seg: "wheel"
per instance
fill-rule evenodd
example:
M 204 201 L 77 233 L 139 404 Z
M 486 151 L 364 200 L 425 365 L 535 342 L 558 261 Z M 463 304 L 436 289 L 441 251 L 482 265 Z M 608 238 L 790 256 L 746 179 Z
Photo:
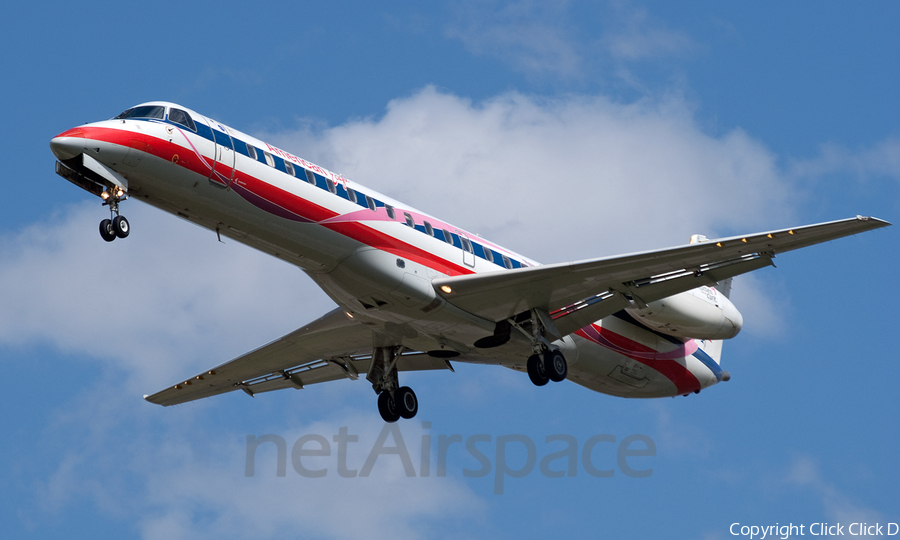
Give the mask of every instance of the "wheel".
M 411 419 L 417 414 L 418 406 L 417 397 L 411 388 L 404 386 L 398 390 L 395 396 L 395 404 L 400 416 L 406 419 Z
M 378 410 L 384 421 L 390 423 L 396 422 L 400 417 L 400 416 L 395 403 L 389 392 L 383 391 L 378 397 Z
M 129 223 L 125 217 L 120 215 L 115 217 L 112 221 L 112 229 L 117 237 L 122 238 L 127 237 L 130 231 L 130 227 Z
M 567 362 L 563 354 L 557 350 L 551 350 L 544 353 L 544 363 L 549 379 L 555 382 L 559 382 L 565 379 L 567 375 Z
M 527 369 L 529 377 L 532 383 L 537 386 L 541 386 L 546 385 L 549 379 L 542 357 L 536 354 L 529 357 L 527 363 Z
M 112 225 L 112 221 L 109 219 L 105 219 L 100 222 L 99 230 L 101 236 L 105 241 L 109 242 L 113 241 L 117 237 Z

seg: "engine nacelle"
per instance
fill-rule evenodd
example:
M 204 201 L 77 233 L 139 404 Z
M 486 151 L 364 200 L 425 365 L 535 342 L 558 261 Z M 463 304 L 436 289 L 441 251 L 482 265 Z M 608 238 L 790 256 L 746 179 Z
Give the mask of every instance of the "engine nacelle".
M 736 336 L 742 328 L 743 319 L 740 313 L 729 299 L 714 288 L 704 286 L 650 303 L 644 308 L 627 308 L 626 311 L 636 319 L 650 328 L 669 335 L 686 338 L 703 339 L 728 339 Z

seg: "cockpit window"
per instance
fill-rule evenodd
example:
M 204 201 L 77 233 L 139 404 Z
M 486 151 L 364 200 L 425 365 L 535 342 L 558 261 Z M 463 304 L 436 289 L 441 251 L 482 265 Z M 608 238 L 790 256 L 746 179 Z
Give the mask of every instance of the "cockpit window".
M 175 108 L 171 108 L 169 112 L 169 120 L 185 127 L 195 132 L 197 131 L 196 126 L 188 113 L 180 109 Z
M 165 114 L 165 107 L 158 105 L 147 105 L 145 106 L 140 106 L 129 109 L 114 118 L 116 119 L 139 118 L 150 118 L 163 119 Z

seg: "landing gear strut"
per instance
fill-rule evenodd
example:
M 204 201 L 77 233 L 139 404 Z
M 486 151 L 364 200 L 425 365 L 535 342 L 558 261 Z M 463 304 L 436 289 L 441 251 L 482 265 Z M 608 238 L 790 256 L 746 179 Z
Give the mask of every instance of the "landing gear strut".
M 126 218 L 119 214 L 119 203 L 127 198 L 123 189 L 117 188 L 111 191 L 106 191 L 101 192 L 101 198 L 105 201 L 102 205 L 110 207 L 110 219 L 106 219 L 102 220 L 99 227 L 101 236 L 105 241 L 110 242 L 117 238 L 126 238 L 130 232 L 130 225 Z
M 399 418 L 412 419 L 418 411 L 418 402 L 417 397 L 413 390 L 406 386 L 400 387 L 396 363 L 402 351 L 402 347 L 376 347 L 373 353 L 368 373 L 366 378 L 373 384 L 373 389 L 378 395 L 377 403 L 379 412 L 385 422 L 391 423 L 396 422 Z

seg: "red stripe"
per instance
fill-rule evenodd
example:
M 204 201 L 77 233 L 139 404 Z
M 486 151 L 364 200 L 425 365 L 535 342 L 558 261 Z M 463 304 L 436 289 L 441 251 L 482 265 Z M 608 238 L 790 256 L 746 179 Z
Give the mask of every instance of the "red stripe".
M 475 273 L 472 269 L 448 261 L 432 253 L 358 222 L 354 221 L 320 224 L 327 228 L 362 243 L 414 261 L 451 276 Z M 203 164 L 193 151 L 171 142 L 139 132 L 99 127 L 75 128 L 82 131 L 83 137 L 134 148 L 138 142 L 144 151 L 167 161 L 173 161 L 174 156 L 178 155 L 177 164 L 201 176 L 209 177 L 209 161 Z M 311 221 L 319 222 L 338 216 L 337 212 L 319 205 L 236 169 L 234 181 L 252 193 Z M 59 135 L 64 136 L 72 130 Z
M 424 265 L 451 276 L 475 273 L 472 269 L 452 263 L 418 247 L 412 245 L 358 222 L 334 222 L 321 224 L 323 226 L 368 245 Z
M 667 359 L 663 360 L 657 359 L 650 359 L 636 355 L 631 355 L 626 351 L 632 351 L 636 353 L 658 353 L 658 351 L 644 345 L 596 324 L 592 324 L 584 329 L 579 329 L 576 334 L 597 344 L 610 349 L 606 345 L 592 336 L 585 329 L 590 328 L 619 349 L 613 351 L 650 367 L 666 377 L 675 385 L 679 394 L 686 394 L 701 389 L 700 383 L 694 374 L 685 366 L 675 360 Z

